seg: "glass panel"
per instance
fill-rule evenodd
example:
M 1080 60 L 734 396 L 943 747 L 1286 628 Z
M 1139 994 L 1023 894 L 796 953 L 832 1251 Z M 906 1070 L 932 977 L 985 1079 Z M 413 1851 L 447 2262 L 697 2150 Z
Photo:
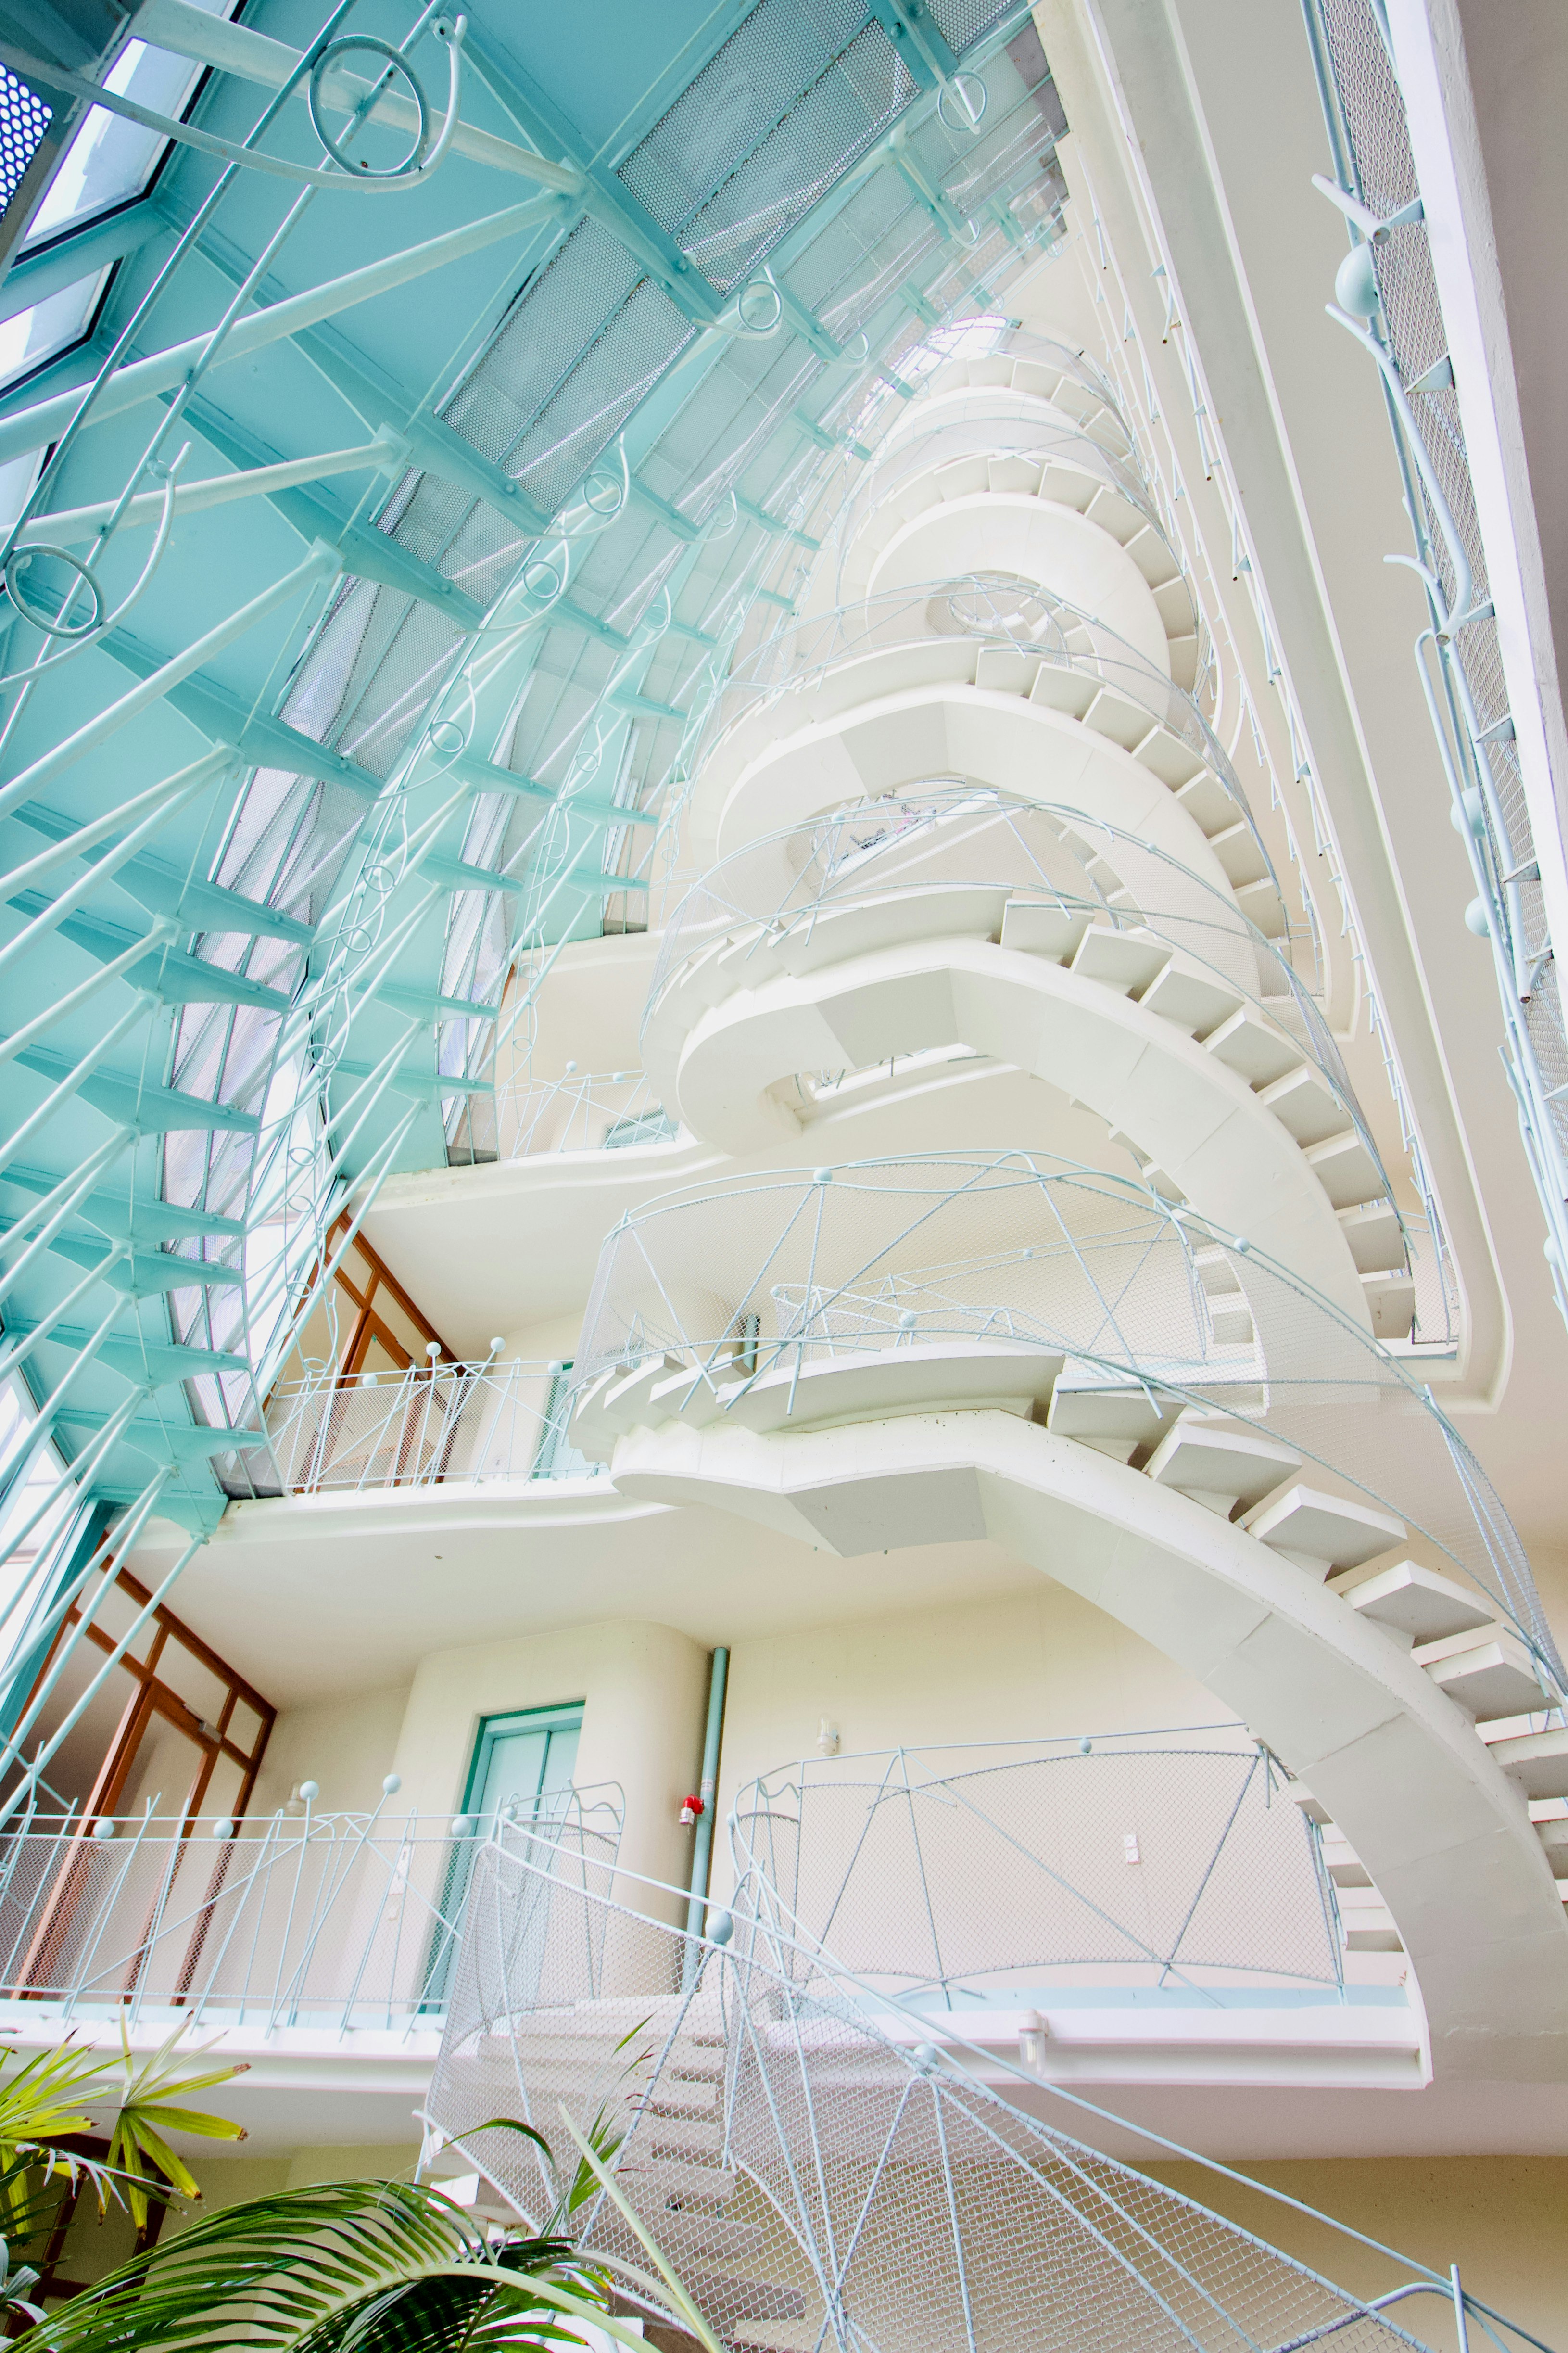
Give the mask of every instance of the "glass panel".
M 128 1669 L 118 1665 L 112 1669 L 81 1716 L 46 1767 L 38 1810 L 52 1816 L 58 1799 L 79 1810 L 89 1794 L 121 1722 L 139 1688 Z M 62 1667 L 28 1744 L 30 1749 L 41 1735 L 46 1744 L 104 1665 L 104 1655 L 84 1637 Z
M 228 1695 L 230 1684 L 195 1655 L 173 1635 L 161 1652 L 157 1672 L 159 1676 L 205 1724 L 215 1730 Z
M 104 269 L 0 323 L 0 384 L 7 384 L 36 368 L 79 341 L 85 333 L 109 270 Z
M 32 246 L 132 197 L 144 187 L 168 142 L 157 132 L 94 106 L 79 128 L 35 216 L 25 243 Z M 203 69 L 197 65 L 132 39 L 104 79 L 105 88 L 165 115 L 179 116 Z
M 524 1716 L 492 1721 L 481 1734 L 469 1810 L 488 1831 L 500 1810 L 507 1810 L 514 1820 L 527 1820 L 536 1815 L 542 1799 L 570 1787 L 579 1741 L 581 1715 L 541 1723 Z
M 161 1819 L 182 1815 L 205 1757 L 200 1745 L 174 1723 L 154 1712 L 139 1745 L 121 1794 L 114 1809 L 117 1817 L 141 1816 L 151 1800 L 155 1816 Z
M 237 1698 L 225 1736 L 234 1746 L 248 1757 L 254 1757 L 256 1745 L 260 1734 L 262 1721 L 258 1712 L 243 1699 Z

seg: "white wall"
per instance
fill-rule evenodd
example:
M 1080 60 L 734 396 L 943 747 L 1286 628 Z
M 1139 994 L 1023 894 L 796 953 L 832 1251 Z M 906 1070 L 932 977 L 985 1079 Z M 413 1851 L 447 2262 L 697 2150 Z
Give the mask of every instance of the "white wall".
M 415 1676 L 395 1763 L 404 1781 L 399 1802 L 423 1810 L 457 1810 L 480 1718 L 514 1710 L 584 1701 L 585 1705 L 574 1780 L 580 1788 L 603 1780 L 621 1783 L 626 1810 L 620 1859 L 626 1869 L 683 1885 L 689 1871 L 690 1834 L 679 1827 L 678 1812 L 700 1764 L 709 1667 L 708 1651 L 673 1628 L 623 1620 L 438 1651 L 426 1659 Z
M 838 1726 L 843 1754 L 896 1746 L 1033 1738 L 1220 1722 L 1226 1713 L 1207 1691 L 1160 1652 L 1086 1601 L 1044 1578 L 1024 1590 L 963 1604 L 784 1632 L 735 1644 L 731 1664 L 715 1850 L 714 1889 L 728 1884 L 728 1846 L 721 1825 L 740 1789 L 756 1775 L 804 1756 L 814 1757 L 823 1716 Z
M 319 1784 L 318 1810 L 329 1812 L 368 1810 L 383 1800 L 382 1780 L 394 1767 L 394 1757 L 408 1695 L 406 1684 L 342 1696 L 279 1713 L 268 1742 L 249 1810 L 258 1816 L 272 1813 L 286 1802 L 300 1781 L 310 1778 Z M 401 1795 L 394 1804 L 400 1810 L 406 1801 Z

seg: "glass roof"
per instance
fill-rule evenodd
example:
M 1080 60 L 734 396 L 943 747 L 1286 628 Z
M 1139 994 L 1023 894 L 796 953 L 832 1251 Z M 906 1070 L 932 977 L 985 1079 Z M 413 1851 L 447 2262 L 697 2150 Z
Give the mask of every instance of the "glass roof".
M 639 925 L 647 875 L 730 667 L 787 617 L 881 435 L 944 353 L 1006 326 L 1006 287 L 1059 232 L 1058 103 L 1027 10 L 984 0 L 756 0 L 608 11 L 592 55 L 566 29 L 480 0 L 458 49 L 447 19 L 371 0 L 321 13 L 263 0 L 234 25 L 184 0 L 152 0 L 123 48 L 44 200 L 16 282 L 47 289 L 0 329 L 31 375 L 0 397 L 0 468 L 7 481 L 0 818 L 13 885 L 0 951 L 13 990 L 0 1145 L 0 1373 L 26 1384 L 35 1438 L 5 1440 L 0 1482 L 55 1446 L 80 1509 L 158 1510 L 201 1532 L 221 1513 L 230 1430 L 252 1429 L 349 1185 L 363 1201 L 387 1170 L 444 1165 L 489 1084 L 508 976 L 539 972 L 563 941 Z

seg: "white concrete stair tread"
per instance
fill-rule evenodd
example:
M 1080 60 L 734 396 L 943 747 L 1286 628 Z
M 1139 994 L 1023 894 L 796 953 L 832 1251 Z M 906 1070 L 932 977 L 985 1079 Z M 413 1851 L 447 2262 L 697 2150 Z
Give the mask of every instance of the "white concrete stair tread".
M 1438 1573 L 1407 1559 L 1363 1578 L 1352 1569 L 1335 1577 L 1331 1583 L 1367 1621 L 1380 1625 L 1405 1648 L 1434 1642 L 1493 1624 L 1494 1611 L 1473 1592 Z
M 1365 1887 L 1349 1886 L 1338 1888 L 1336 1896 L 1345 1934 L 1346 1949 L 1352 1952 L 1398 1952 L 1404 1947 L 1392 1915 L 1377 1891 L 1369 1884 Z
M 1411 1274 L 1395 1271 L 1377 1274 L 1363 1274 L 1362 1281 L 1373 1335 L 1381 1339 L 1402 1339 L 1410 1336 L 1415 1308 L 1415 1280 Z
M 1568 1871 L 1568 1807 L 1563 1799 L 1547 1800 L 1542 1808 L 1532 1803 L 1531 1811 L 1537 1835 L 1555 1871 Z
M 1089 917 L 1087 912 L 1047 901 L 1009 900 L 1004 913 L 1000 938 L 1002 947 L 1048 956 L 1057 961 L 1068 961 L 1089 928 Z
M 1521 1641 L 1499 1625 L 1488 1632 L 1461 1634 L 1418 1647 L 1412 1654 L 1435 1683 L 1478 1721 L 1494 1720 L 1549 1706 L 1553 1703 L 1542 1690 L 1530 1653 Z
M 1405 1244 L 1396 1207 L 1387 1196 L 1373 1201 L 1338 1212 L 1339 1222 L 1351 1249 L 1354 1263 L 1361 1273 L 1374 1273 L 1402 1267 L 1405 1259 Z
M 1250 1005 L 1244 1004 L 1204 1039 L 1205 1050 L 1241 1075 L 1257 1091 L 1296 1071 L 1303 1055 L 1299 1042 L 1284 1034 Z
M 1511 1735 L 1488 1743 L 1491 1756 L 1529 1799 L 1568 1798 L 1568 1726 L 1542 1731 Z
M 1300 1482 L 1248 1514 L 1243 1523 L 1250 1534 L 1304 1566 L 1316 1567 L 1323 1573 L 1359 1566 L 1409 1538 L 1405 1524 L 1368 1505 L 1327 1494 Z
M 1125 995 L 1138 996 L 1155 979 L 1171 958 L 1171 948 L 1150 934 L 1119 930 L 1107 925 L 1090 923 L 1085 930 L 1071 958 L 1071 969 L 1081 976 L 1093 979 Z
M 1110 1453 L 1123 1463 L 1139 1448 L 1157 1443 L 1174 1419 L 1187 1409 L 1184 1401 L 1138 1387 L 1074 1387 L 1059 1381 L 1054 1389 L 1046 1426 L 1053 1433 Z
M 1321 1850 L 1324 1865 L 1336 1887 L 1363 1889 L 1371 1887 L 1372 1882 L 1364 1865 L 1342 1832 L 1331 1826 L 1324 1830 L 1321 1841 Z
M 1166 965 L 1140 996 L 1140 1004 L 1204 1042 L 1239 1009 L 1242 1000 L 1220 980 L 1194 961 L 1174 952 Z
M 1298 1060 L 1293 1068 L 1258 1090 L 1261 1099 L 1303 1148 L 1321 1143 L 1343 1131 L 1347 1109 L 1324 1072 L 1310 1060 Z
M 1301 1467 L 1299 1454 L 1267 1436 L 1183 1419 L 1163 1440 L 1144 1468 L 1146 1476 L 1177 1490 L 1225 1496 L 1231 1502 L 1255 1505 Z

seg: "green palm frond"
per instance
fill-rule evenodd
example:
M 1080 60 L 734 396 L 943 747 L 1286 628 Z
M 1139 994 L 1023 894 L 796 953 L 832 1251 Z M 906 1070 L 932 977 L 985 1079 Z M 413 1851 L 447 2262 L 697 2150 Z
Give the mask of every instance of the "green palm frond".
M 184 2021 L 140 2066 L 134 2060 L 123 2019 L 121 2025 L 123 2088 L 108 2153 L 109 2167 L 123 2177 L 125 2200 L 139 2229 L 146 2222 L 150 2194 L 162 2198 L 163 2182 L 186 2199 L 198 2200 L 202 2192 L 186 2165 L 163 2137 L 171 2130 L 224 2141 L 244 2139 L 245 2129 L 229 2119 L 183 2105 L 189 2096 L 231 2079 L 246 2070 L 246 2063 L 192 2069 L 176 2063 L 176 2049 L 186 2030 Z M 187 2055 L 200 2059 L 211 2044 Z
M 496 2248 L 464 2211 L 428 2186 L 361 2182 L 305 2188 L 226 2208 L 110 2274 L 19 2341 L 37 2353 L 196 2353 L 243 2348 L 254 2353 L 499 2353 L 500 2348 L 583 2346 L 589 2327 L 644 2353 L 641 2337 L 612 2316 L 600 2275 L 575 2262 L 564 2242 L 525 2241 Z

